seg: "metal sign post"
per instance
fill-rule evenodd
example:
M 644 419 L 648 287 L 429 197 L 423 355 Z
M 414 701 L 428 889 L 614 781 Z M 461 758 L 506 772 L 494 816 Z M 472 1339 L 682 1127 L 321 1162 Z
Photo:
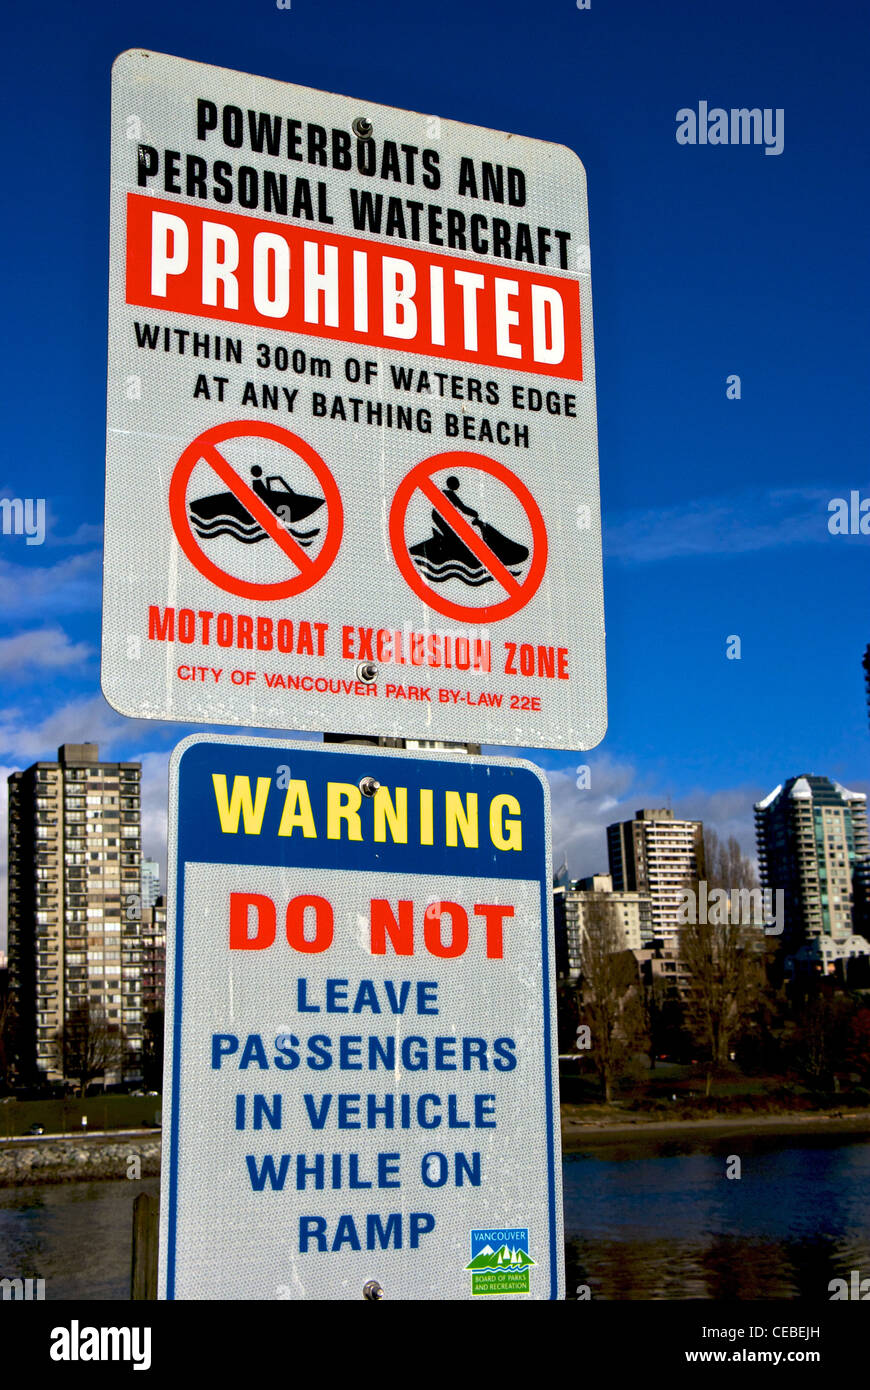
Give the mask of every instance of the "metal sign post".
M 167 1299 L 555 1299 L 564 1296 L 548 788 L 538 769 L 516 760 L 195 736 L 180 744 L 171 762 L 167 1022 L 159 1288 Z
M 593 342 L 585 172 L 576 154 L 564 147 L 143 51 L 120 55 L 113 73 L 112 201 L 104 613 L 102 679 L 107 700 L 127 716 L 315 731 L 336 728 L 390 737 L 578 749 L 594 747 L 606 731 L 604 640 Z

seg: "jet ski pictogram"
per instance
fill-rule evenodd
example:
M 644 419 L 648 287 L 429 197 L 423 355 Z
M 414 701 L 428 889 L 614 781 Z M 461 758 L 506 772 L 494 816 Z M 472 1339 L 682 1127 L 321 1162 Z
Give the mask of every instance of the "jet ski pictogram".
M 188 508 L 192 527 L 199 539 L 210 539 L 226 534 L 244 544 L 253 544 L 267 537 L 267 533 L 232 491 L 224 491 L 190 502 Z M 307 530 L 298 529 L 297 523 L 303 522 L 324 504 L 324 499 L 305 495 L 294 491 L 280 475 L 272 475 L 263 480 L 261 467 L 255 465 L 251 470 L 253 491 L 276 516 L 299 544 L 306 548 L 312 545 L 320 530 L 319 525 Z
M 443 583 L 450 579 L 457 579 L 469 587 L 477 587 L 493 581 L 493 576 L 464 543 L 437 509 L 432 509 L 433 532 L 430 538 L 409 548 L 409 552 L 419 571 L 432 583 Z M 478 512 L 464 503 L 458 496 L 459 481 L 454 475 L 447 479 L 443 494 L 453 507 L 470 518 L 471 524 L 478 532 L 486 545 L 515 578 L 521 573 L 519 567 L 530 556 L 527 547 L 506 537 L 488 523 L 482 520 Z

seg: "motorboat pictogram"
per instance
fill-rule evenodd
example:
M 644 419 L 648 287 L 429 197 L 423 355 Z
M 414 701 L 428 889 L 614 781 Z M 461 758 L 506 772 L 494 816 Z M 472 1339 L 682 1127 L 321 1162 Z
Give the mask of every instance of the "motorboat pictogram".
M 253 544 L 267 537 L 267 533 L 232 490 L 206 496 L 187 505 L 193 530 L 200 539 L 211 539 L 226 534 L 244 544 Z M 263 479 L 261 467 L 255 466 L 250 469 L 252 476 L 251 488 L 300 545 L 306 548 L 312 545 L 320 530 L 319 525 L 305 531 L 297 526 L 324 505 L 324 499 L 305 495 L 293 490 L 281 475 L 271 475 Z

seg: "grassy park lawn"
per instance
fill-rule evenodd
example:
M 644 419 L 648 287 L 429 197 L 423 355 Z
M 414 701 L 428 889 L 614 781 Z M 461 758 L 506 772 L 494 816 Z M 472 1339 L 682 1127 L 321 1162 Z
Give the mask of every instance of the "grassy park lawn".
M 17 1136 L 27 1135 L 32 1124 L 42 1125 L 46 1134 L 72 1132 L 85 1134 L 104 1131 L 153 1127 L 159 1116 L 162 1102 L 160 1096 L 142 1097 L 109 1094 L 104 1096 L 91 1096 L 84 1100 L 76 1099 L 57 1100 L 45 1099 L 27 1101 L 7 1100 L 0 1102 L 0 1140 Z M 82 1116 L 87 1117 L 87 1126 L 82 1125 Z

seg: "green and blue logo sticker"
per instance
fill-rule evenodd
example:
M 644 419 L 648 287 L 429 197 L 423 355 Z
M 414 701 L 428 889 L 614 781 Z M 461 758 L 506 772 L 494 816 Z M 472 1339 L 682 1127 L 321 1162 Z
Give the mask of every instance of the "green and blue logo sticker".
M 473 1229 L 471 1233 L 471 1259 L 465 1268 L 472 1274 L 472 1292 L 474 1296 L 529 1293 L 529 1272 L 536 1264 L 529 1252 L 529 1228 L 499 1228 Z

